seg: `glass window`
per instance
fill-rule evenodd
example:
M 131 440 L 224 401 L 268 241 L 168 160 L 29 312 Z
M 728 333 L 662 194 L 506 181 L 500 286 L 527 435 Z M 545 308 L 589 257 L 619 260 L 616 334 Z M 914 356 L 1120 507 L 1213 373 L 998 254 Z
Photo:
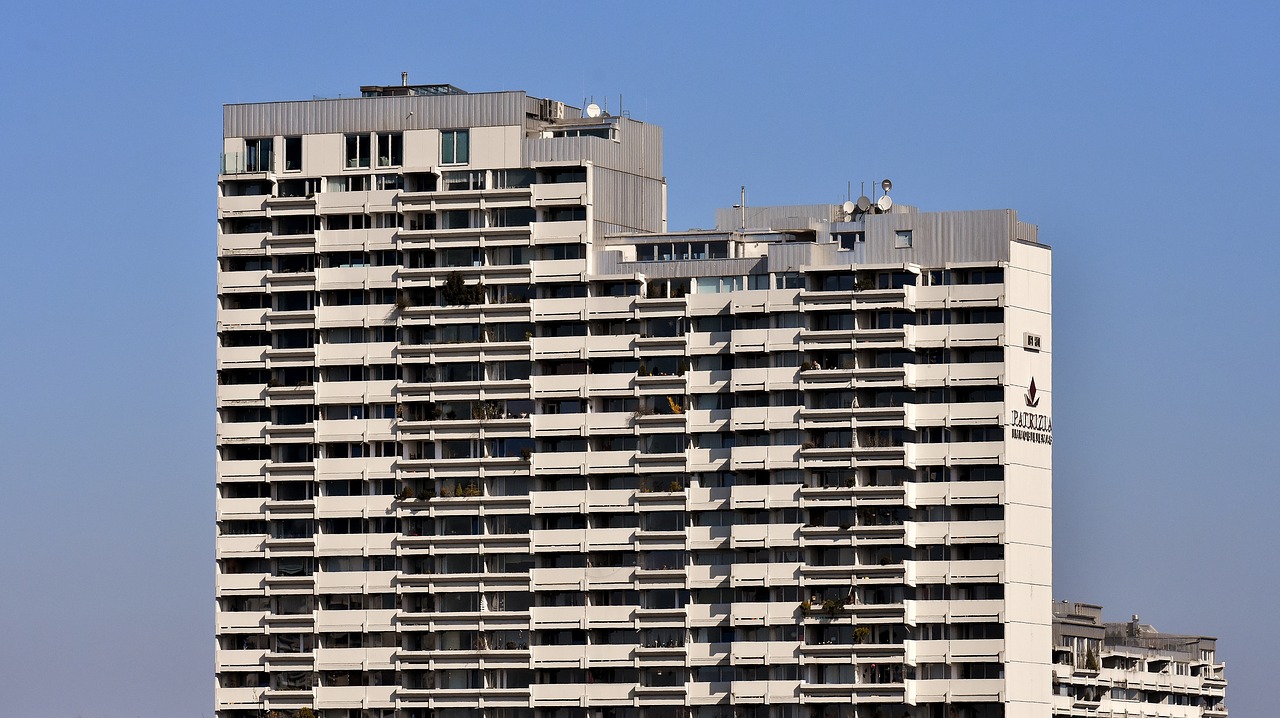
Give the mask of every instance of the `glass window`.
M 469 130 L 446 130 L 441 132 L 441 164 L 465 164 L 469 162 Z
M 344 154 L 346 168 L 368 168 L 370 164 L 370 136 L 361 134 L 345 135 Z
M 284 171 L 300 171 L 302 167 L 302 137 L 286 137 L 284 140 Z
M 273 139 L 269 138 L 246 139 L 245 172 L 268 172 L 272 170 L 272 161 Z
M 403 137 L 401 133 L 387 133 L 377 133 L 378 153 L 378 167 L 398 166 L 403 164 Z
M 897 230 L 895 233 L 895 248 L 910 248 L 912 245 L 912 230 Z

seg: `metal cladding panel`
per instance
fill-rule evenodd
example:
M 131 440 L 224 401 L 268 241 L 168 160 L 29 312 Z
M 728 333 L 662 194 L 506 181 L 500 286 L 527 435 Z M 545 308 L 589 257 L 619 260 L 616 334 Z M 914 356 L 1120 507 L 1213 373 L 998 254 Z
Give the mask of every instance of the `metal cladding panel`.
M 622 252 L 617 250 L 605 249 L 600 251 L 595 252 L 593 256 L 592 270 L 593 274 L 602 275 L 612 275 L 621 273 L 622 257 Z
M 574 163 L 589 161 L 598 166 L 655 179 L 662 178 L 662 136 L 660 127 L 617 117 L 619 128 L 619 141 L 593 137 L 546 137 L 529 138 L 525 140 L 525 156 L 527 162 L 567 162 Z
M 253 104 L 224 105 L 224 137 L 259 137 L 348 132 L 393 131 L 514 125 L 523 125 L 526 114 L 526 95 L 522 91 L 457 95 L 368 97 Z
M 817 244 L 803 242 L 799 243 L 781 243 L 769 245 L 767 263 L 769 272 L 797 272 L 803 267 L 814 265 L 829 266 L 837 264 L 835 257 L 838 246 L 832 243 Z
M 617 273 L 628 274 L 639 273 L 652 278 L 717 277 L 732 276 L 743 276 L 749 274 L 762 274 L 766 272 L 764 257 L 759 258 L 742 258 L 722 259 L 640 262 L 616 262 Z
M 746 224 L 748 229 L 783 228 L 799 229 L 808 226 L 807 219 L 822 223 L 828 223 L 838 219 L 835 206 L 823 204 L 813 205 L 780 206 L 755 208 L 748 206 L 746 213 Z M 743 220 L 740 209 L 726 208 L 717 208 L 715 217 L 717 229 L 725 230 L 738 229 Z
M 1017 216 L 1013 210 L 986 210 L 967 212 L 914 213 L 871 215 L 866 217 L 865 261 L 869 264 L 916 264 L 921 266 L 938 267 L 951 263 L 1009 261 L 1010 243 L 1016 238 Z M 897 248 L 895 232 L 909 229 L 912 233 L 912 247 Z
M 594 217 L 599 221 L 608 223 L 616 227 L 610 233 L 641 232 L 655 232 L 661 230 L 662 212 L 662 183 L 658 180 L 595 166 L 592 178 L 592 198 Z

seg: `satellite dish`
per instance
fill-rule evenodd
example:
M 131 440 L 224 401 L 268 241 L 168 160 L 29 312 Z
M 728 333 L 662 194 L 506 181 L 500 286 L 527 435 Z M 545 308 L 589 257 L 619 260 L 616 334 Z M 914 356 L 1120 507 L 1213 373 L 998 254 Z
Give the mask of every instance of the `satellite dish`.
M 881 183 L 881 187 L 883 191 L 887 194 L 892 188 L 892 182 L 888 179 L 884 179 Z
M 852 201 L 846 201 L 842 204 L 841 208 L 844 214 L 848 215 L 852 215 L 857 207 Z
M 587 105 L 585 112 L 587 117 L 594 118 L 601 116 L 601 110 L 600 106 L 594 103 L 591 103 Z
M 871 207 L 871 200 L 865 195 L 863 195 L 858 198 L 856 205 L 857 209 L 862 212 L 867 212 Z
M 887 195 L 884 195 L 877 200 L 876 205 L 882 212 L 886 212 L 892 208 L 893 202 L 891 198 Z

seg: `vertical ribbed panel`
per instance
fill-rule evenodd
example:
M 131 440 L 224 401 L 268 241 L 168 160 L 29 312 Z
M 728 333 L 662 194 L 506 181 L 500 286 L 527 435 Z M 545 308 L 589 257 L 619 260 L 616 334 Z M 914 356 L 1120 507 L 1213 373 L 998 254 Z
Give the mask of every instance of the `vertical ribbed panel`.
M 832 205 L 820 204 L 816 205 L 805 205 L 762 207 L 747 207 L 746 216 L 746 228 L 753 229 L 793 227 L 805 220 L 815 220 L 821 223 L 828 223 L 840 219 L 836 215 L 836 207 Z M 739 209 L 727 208 L 718 208 L 715 215 L 716 229 L 725 230 L 738 229 L 742 222 L 742 214 Z
M 806 243 L 782 243 L 770 245 L 768 249 L 768 272 L 793 272 L 800 271 L 801 267 L 816 265 L 830 266 L 836 263 L 836 253 L 837 245 L 830 243 L 818 244 Z
M 939 267 L 951 263 L 994 261 L 1007 261 L 1009 257 L 1009 243 L 1015 239 L 1016 213 L 1011 210 L 985 210 L 980 211 L 867 215 L 866 220 L 866 262 L 870 264 L 901 264 L 912 263 L 924 266 Z M 899 230 L 910 230 L 912 234 L 912 248 L 895 247 L 895 233 Z
M 258 137 L 323 133 L 338 133 L 522 125 L 526 116 L 526 95 L 522 91 L 457 95 L 372 97 L 251 104 L 224 105 L 224 137 Z
M 570 162 L 589 161 L 598 166 L 656 179 L 662 178 L 662 128 L 618 117 L 619 141 L 593 137 L 531 138 L 525 140 L 525 156 L 527 162 Z
M 641 232 L 655 232 L 660 230 L 662 225 L 662 183 L 658 180 L 596 166 L 593 171 L 592 192 L 596 220 L 614 226 L 610 233 Z
M 640 273 L 653 278 L 718 277 L 732 277 L 766 273 L 766 258 L 740 258 L 693 260 L 630 262 L 618 261 L 622 253 L 606 251 L 597 254 L 597 270 L 605 265 L 614 269 L 614 273 Z M 607 259 L 611 255 L 616 259 Z

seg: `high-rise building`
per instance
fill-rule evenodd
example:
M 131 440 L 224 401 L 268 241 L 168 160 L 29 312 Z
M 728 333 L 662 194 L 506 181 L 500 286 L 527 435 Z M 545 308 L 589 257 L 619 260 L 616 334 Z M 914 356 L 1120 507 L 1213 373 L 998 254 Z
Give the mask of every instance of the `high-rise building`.
M 660 130 L 649 124 L 511 92 L 468 94 L 449 85 L 366 87 L 362 98 L 226 106 L 218 203 L 217 716 L 231 718 L 310 711 L 327 718 L 1048 718 L 1052 714 L 1050 250 L 1012 210 L 923 213 L 882 196 L 833 205 L 722 209 L 715 229 L 667 233 Z
M 1134 616 L 1130 622 L 1105 623 L 1100 606 L 1069 602 L 1054 603 L 1054 718 L 1120 718 L 1131 716 L 1158 718 L 1226 718 L 1224 667 L 1216 655 L 1216 638 L 1162 633 Z

